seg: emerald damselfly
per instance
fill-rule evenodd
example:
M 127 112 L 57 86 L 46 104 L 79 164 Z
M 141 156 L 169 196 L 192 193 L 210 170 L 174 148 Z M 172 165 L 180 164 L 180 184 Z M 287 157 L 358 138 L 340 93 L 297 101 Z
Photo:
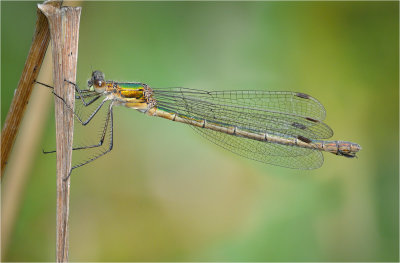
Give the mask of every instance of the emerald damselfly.
M 322 104 L 316 99 L 306 94 L 298 92 L 241 90 L 225 91 L 209 91 L 184 88 L 154 89 L 143 83 L 137 82 L 120 82 L 106 79 L 101 71 L 93 71 L 91 78 L 88 82 L 88 89 L 79 89 L 77 85 L 71 82 L 77 93 L 76 98 L 81 100 L 84 106 L 88 106 L 99 99 L 104 98 L 101 102 L 85 121 L 78 114 L 74 113 L 79 122 L 84 125 L 88 124 L 108 100 L 112 102 L 109 105 L 103 130 L 99 143 L 92 145 L 72 148 L 76 150 L 94 148 L 102 146 L 107 132 L 109 130 L 110 140 L 108 148 L 89 159 L 72 167 L 71 171 L 95 160 L 111 151 L 113 147 L 113 107 L 120 105 L 137 110 L 150 116 L 154 116 L 189 125 L 202 136 L 214 143 L 234 153 L 250 159 L 265 163 L 289 168 L 302 169 L 315 169 L 321 167 L 324 160 L 322 152 L 328 152 L 350 158 L 356 157 L 356 153 L 362 148 L 356 143 L 344 141 L 322 140 L 330 138 L 333 134 L 332 130 L 324 121 L 326 112 Z M 59 98 L 65 102 L 61 97 L 55 94 Z

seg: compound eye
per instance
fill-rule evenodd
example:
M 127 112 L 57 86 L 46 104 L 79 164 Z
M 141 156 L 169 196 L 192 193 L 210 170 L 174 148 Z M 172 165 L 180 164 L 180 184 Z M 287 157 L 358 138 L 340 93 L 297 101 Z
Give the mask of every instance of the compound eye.
M 102 87 L 104 83 L 102 82 L 104 81 L 99 80 L 95 82 L 98 82 L 96 84 L 98 85 L 96 86 Z

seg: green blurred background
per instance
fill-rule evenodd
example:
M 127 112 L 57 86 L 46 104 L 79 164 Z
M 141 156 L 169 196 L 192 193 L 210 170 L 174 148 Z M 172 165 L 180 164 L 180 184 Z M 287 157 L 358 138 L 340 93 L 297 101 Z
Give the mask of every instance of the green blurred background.
M 300 91 L 318 98 L 327 110 L 327 122 L 335 132 L 333 139 L 355 141 L 363 147 L 358 159 L 348 159 L 326 153 L 323 168 L 310 171 L 293 170 L 266 165 L 239 157 L 207 141 L 184 125 L 148 116 L 126 108 L 114 108 L 114 151 L 95 162 L 73 172 L 71 183 L 70 231 L 70 261 L 399 261 L 399 255 L 399 91 L 399 42 L 399 3 L 393 2 L 83 2 L 81 17 L 77 82 L 84 86 L 93 68 L 102 70 L 108 79 L 145 82 L 154 87 L 183 86 L 189 88 L 213 90 L 247 89 Z M 55 261 L 56 156 L 42 155 L 41 149 L 55 149 L 55 127 L 52 95 L 45 88 L 37 86 L 47 94 L 39 96 L 39 104 L 48 104 L 49 108 L 44 115 L 43 130 L 33 151 L 33 158 L 14 208 L 15 218 L 8 228 L 10 234 L 2 239 L 2 261 Z M 1 1 L 1 116 L 3 125 L 31 43 L 36 19 L 36 2 L 9 2 Z M 91 139 L 98 137 L 98 130 L 89 128 L 78 135 Z M 3 180 L 2 203 L 6 201 L 4 186 L 13 175 L 7 166 Z M 25 158 L 16 155 L 14 162 L 24 166 Z M 41 68 L 51 75 L 50 68 Z

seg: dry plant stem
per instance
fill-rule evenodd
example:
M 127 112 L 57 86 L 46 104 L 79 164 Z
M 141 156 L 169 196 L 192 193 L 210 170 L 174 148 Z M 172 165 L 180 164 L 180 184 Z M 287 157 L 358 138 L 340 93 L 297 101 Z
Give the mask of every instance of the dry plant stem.
M 66 82 L 65 79 L 75 83 L 76 77 L 76 72 L 78 48 L 79 24 L 81 11 L 81 7 L 62 7 L 61 9 L 46 5 L 38 5 L 39 9 L 45 14 L 49 21 L 53 52 L 53 70 L 54 92 L 63 98 L 70 108 L 74 108 L 74 87 Z M 70 181 L 68 177 L 71 167 L 73 131 L 73 115 L 71 110 L 59 98 L 55 97 L 56 134 L 57 164 L 57 223 L 56 262 L 68 262 L 68 227 L 69 203 Z
M 28 185 L 28 180 L 32 174 L 32 167 L 38 154 L 38 150 L 41 146 L 41 140 L 52 106 L 54 100 L 52 94 L 48 89 L 40 88 L 34 88 L 31 95 L 25 114 L 20 126 L 17 137 L 9 156 L 7 165 L 4 171 L 5 175 L 2 179 L 1 200 L 1 254 L 3 259 L 7 258 L 7 254 L 12 235 L 14 232 L 18 215 L 20 213 L 24 198 L 24 194 Z M 51 55 L 47 54 L 52 50 L 48 48 L 38 78 L 46 83 L 51 83 Z
M 8 158 L 9 154 L 14 143 L 22 118 L 31 94 L 35 80 L 39 72 L 50 38 L 48 22 L 45 16 L 38 10 L 37 14 L 38 18 L 36 23 L 36 27 L 31 47 L 20 79 L 2 130 L 1 139 L 1 175 L 2 177 Z M 54 1 L 46 3 L 46 5 L 54 6 L 58 7 L 61 6 L 61 1 Z

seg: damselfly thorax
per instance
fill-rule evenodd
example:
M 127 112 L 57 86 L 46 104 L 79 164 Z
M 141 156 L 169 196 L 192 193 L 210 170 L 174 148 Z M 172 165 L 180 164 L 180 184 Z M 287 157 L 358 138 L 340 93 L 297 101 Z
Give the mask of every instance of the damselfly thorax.
M 82 100 L 85 107 L 103 96 L 103 101 L 87 120 L 83 121 L 75 114 L 80 122 L 85 125 L 90 121 L 106 101 L 111 101 L 108 112 L 105 128 L 110 124 L 111 141 L 109 149 L 99 155 L 73 167 L 73 169 L 88 163 L 111 151 L 113 143 L 113 127 L 112 108 L 116 105 L 120 105 L 137 110 L 151 116 L 155 116 L 177 122 L 187 124 L 207 139 L 220 146 L 230 151 L 250 159 L 266 163 L 290 168 L 303 169 L 312 169 L 319 168 L 323 163 L 323 156 L 321 152 L 328 152 L 350 158 L 354 157 L 361 148 L 359 144 L 343 141 L 333 141 L 325 140 L 333 135 L 332 129 L 323 122 L 326 113 L 322 103 L 307 94 L 295 92 L 238 90 L 234 91 L 208 91 L 183 88 L 157 89 L 151 88 L 146 84 L 138 82 L 122 82 L 105 80 L 103 72 L 94 71 L 91 78 L 88 82 L 89 89 L 81 90 L 75 85 L 76 91 L 80 94 L 75 97 Z M 105 127 L 102 139 L 98 145 L 73 148 L 78 149 L 93 148 L 101 145 L 104 140 Z M 89 102 L 84 101 L 89 98 Z
M 138 110 L 144 112 L 148 109 L 149 102 L 149 98 L 145 96 L 145 92 L 149 90 L 149 93 L 151 93 L 151 89 L 145 84 L 136 82 L 128 83 L 120 83 L 112 81 L 105 81 L 100 78 L 99 80 L 98 71 L 94 71 L 92 79 L 94 82 L 89 81 L 89 85 L 93 83 L 93 87 L 96 92 L 102 94 L 108 100 L 113 100 L 115 105 L 121 105 Z

